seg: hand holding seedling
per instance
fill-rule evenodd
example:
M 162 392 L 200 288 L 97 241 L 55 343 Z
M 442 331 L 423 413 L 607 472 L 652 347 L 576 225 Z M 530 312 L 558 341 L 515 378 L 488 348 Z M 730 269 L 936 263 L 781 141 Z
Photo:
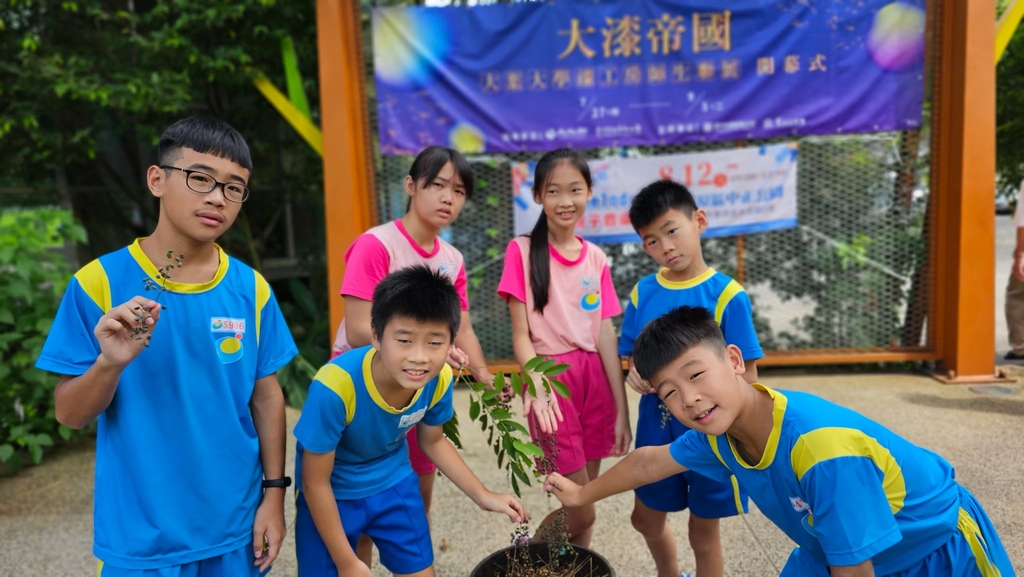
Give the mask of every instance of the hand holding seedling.
M 480 497 L 478 504 L 483 510 L 507 515 L 513 523 L 519 523 L 527 521 L 527 514 L 523 505 L 512 494 L 502 494 L 488 491 Z
M 113 366 L 124 367 L 137 357 L 146 346 L 159 319 L 160 307 L 156 301 L 137 296 L 112 309 L 101 317 L 94 329 L 94 333 L 100 345 L 102 358 Z
M 551 473 L 545 481 L 544 486 L 545 491 L 554 495 L 564 506 L 571 507 L 580 506 L 584 504 L 581 493 L 581 486 L 557 473 Z

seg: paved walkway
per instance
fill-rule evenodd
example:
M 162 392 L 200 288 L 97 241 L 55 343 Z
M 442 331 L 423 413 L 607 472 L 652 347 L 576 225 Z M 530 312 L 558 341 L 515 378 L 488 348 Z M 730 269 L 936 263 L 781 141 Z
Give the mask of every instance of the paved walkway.
M 910 375 L 813 375 L 795 372 L 766 373 L 764 381 L 774 387 L 810 391 L 867 414 L 917 443 L 944 455 L 957 469 L 957 478 L 974 492 L 991 515 L 1019 572 L 1024 573 L 1024 499 L 1020 498 L 1024 470 L 1024 395 L 1016 385 L 1011 396 L 978 394 L 965 387 L 943 386 L 927 378 Z M 95 575 L 96 561 L 91 557 L 93 448 L 87 441 L 15 476 L 0 480 L 0 577 L 81 577 Z M 434 539 L 437 575 L 466 577 L 479 560 L 508 543 L 512 525 L 496 515 L 481 512 L 450 483 L 441 477 L 435 488 Z M 723 520 L 722 533 L 728 577 L 764 577 L 777 574 L 792 547 L 784 535 L 754 509 L 747 517 Z M 630 526 L 631 496 L 619 496 L 599 504 L 593 548 L 607 556 L 621 577 L 647 576 L 654 571 L 642 539 Z M 464 427 L 465 459 L 490 488 L 507 487 L 478 428 Z M 686 513 L 669 516 L 679 545 L 682 570 L 693 571 L 692 555 L 687 551 Z M 295 576 L 294 542 L 290 526 L 289 538 L 271 576 Z M 525 501 L 533 517 L 539 520 L 554 505 L 538 490 L 528 490 Z M 456 395 L 456 410 L 462 415 L 468 414 L 468 393 L 460 389 Z M 286 517 L 291 525 L 295 508 L 289 500 Z M 294 440 L 289 441 L 289 472 L 292 468 Z M 299 412 L 289 411 L 290 426 Z M 378 565 L 374 574 L 387 575 Z M 635 411 L 637 398 L 629 399 Z

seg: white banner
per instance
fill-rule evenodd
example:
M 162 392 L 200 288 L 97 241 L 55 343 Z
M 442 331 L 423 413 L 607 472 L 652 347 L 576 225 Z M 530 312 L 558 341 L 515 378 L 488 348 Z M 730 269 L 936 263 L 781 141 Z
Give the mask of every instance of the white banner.
M 796 197 L 797 147 L 796 142 L 723 150 L 641 158 L 614 158 L 589 161 L 595 192 L 577 226 L 578 234 L 591 241 L 607 243 L 638 242 L 639 238 L 629 222 L 628 213 L 632 199 L 643 187 L 658 179 L 672 179 L 685 184 L 694 196 L 698 206 L 707 212 L 709 224 L 703 238 L 746 234 L 795 227 L 797 223 Z M 541 206 L 534 202 L 532 191 L 535 162 L 513 164 L 512 170 L 514 201 L 514 231 L 516 235 L 529 233 L 542 213 Z

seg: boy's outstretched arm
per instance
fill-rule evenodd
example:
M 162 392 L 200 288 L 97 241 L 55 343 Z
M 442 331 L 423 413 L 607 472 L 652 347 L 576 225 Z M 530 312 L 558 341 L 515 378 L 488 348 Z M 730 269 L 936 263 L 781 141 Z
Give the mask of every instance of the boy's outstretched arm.
M 512 522 L 518 523 L 527 520 L 526 510 L 513 495 L 495 493 L 487 489 L 467 466 L 455 448 L 443 435 L 443 427 L 427 425 L 421 422 L 418 426 L 417 435 L 421 449 L 439 469 L 446 476 L 463 492 L 484 510 L 506 514 Z
M 279 479 L 284 477 L 286 434 L 284 397 L 276 374 L 272 374 L 263 378 L 256 380 L 250 404 L 250 408 L 260 447 L 260 457 L 265 479 Z M 253 530 L 255 556 L 261 572 L 267 570 L 277 557 L 285 536 L 284 506 L 285 488 L 267 488 L 264 493 L 263 500 L 256 512 Z M 264 538 L 268 546 L 267 554 L 263 554 Z
M 347 577 L 371 577 L 372 573 L 368 567 L 358 559 L 345 534 L 331 484 L 331 476 L 335 461 L 335 451 L 320 454 L 305 451 L 302 457 L 302 491 L 307 503 L 316 528 L 327 549 L 340 575 Z
M 594 503 L 605 498 L 643 486 L 688 470 L 674 460 L 669 450 L 670 445 L 642 447 L 630 453 L 617 464 L 605 473 L 581 487 L 556 473 L 549 476 L 545 482 L 545 490 L 555 495 L 563 505 L 574 507 Z

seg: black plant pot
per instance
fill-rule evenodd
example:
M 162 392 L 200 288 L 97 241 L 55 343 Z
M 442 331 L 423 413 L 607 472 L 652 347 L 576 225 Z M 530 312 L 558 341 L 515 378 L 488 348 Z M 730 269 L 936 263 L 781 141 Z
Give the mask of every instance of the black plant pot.
M 597 553 L 581 546 L 572 545 L 572 549 L 540 542 L 522 546 L 511 547 L 495 552 L 478 564 L 469 577 L 506 577 L 510 558 L 518 559 L 520 563 L 526 562 L 536 566 L 545 566 L 556 560 L 566 567 L 576 566 L 583 568 L 579 572 L 573 573 L 573 577 L 614 577 L 615 573 L 606 559 Z M 529 561 L 525 561 L 525 555 L 529 556 Z

